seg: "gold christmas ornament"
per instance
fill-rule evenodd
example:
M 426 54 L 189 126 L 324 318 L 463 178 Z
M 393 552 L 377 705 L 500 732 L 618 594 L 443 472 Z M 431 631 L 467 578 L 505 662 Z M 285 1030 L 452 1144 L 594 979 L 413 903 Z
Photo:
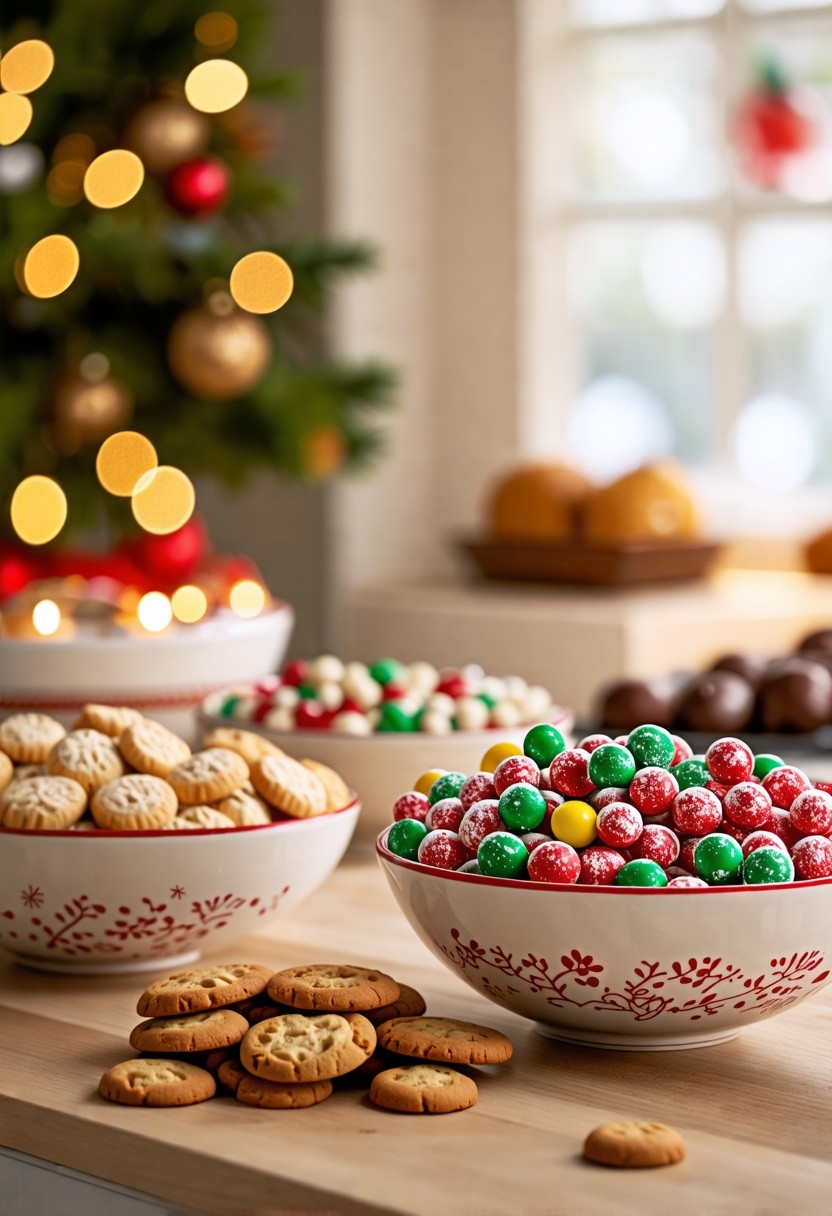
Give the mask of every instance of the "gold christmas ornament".
M 303 470 L 305 475 L 316 481 L 323 481 L 335 474 L 342 466 L 346 457 L 346 440 L 341 430 L 337 426 L 324 424 L 314 429 L 304 438 L 303 449 Z
M 235 309 L 229 297 L 223 293 L 211 297 L 206 305 L 186 313 L 177 320 L 170 333 L 167 351 L 170 369 L 177 381 L 192 395 L 213 400 L 229 400 L 247 393 L 262 379 L 271 360 L 272 348 L 267 328 L 258 318 Z
M 109 363 L 103 355 L 89 355 L 82 363 L 79 369 L 67 368 L 58 376 L 53 393 L 53 425 L 56 447 L 60 455 L 71 455 L 86 445 L 98 443 L 123 428 L 132 414 L 133 397 L 126 385 L 116 377 L 109 374 Z
M 207 119 L 182 99 L 163 97 L 143 105 L 132 115 L 123 133 L 124 145 L 138 155 L 149 173 L 164 175 L 183 162 L 198 158 L 205 152 L 210 138 L 210 129 Z

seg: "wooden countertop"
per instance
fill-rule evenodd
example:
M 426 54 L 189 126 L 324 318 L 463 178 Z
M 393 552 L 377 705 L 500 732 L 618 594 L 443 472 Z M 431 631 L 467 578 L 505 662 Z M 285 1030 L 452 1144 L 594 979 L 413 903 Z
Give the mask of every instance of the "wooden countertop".
M 478 996 L 432 958 L 402 918 L 373 857 L 363 854 L 348 859 L 320 892 L 294 913 L 233 949 L 233 955 L 279 967 L 310 961 L 370 961 L 424 991 L 430 1011 L 492 1024 L 512 1036 L 516 1054 L 509 1065 L 481 1071 L 479 1104 L 470 1111 L 450 1116 L 399 1116 L 373 1108 L 361 1091 L 342 1091 L 312 1110 L 269 1112 L 244 1107 L 227 1098 L 180 1110 L 116 1107 L 97 1098 L 97 1081 L 105 1068 L 132 1055 L 127 1042 L 143 977 L 68 979 L 20 969 L 3 956 L 0 974 L 0 1144 L 203 1212 L 252 1216 L 300 1211 L 426 1214 L 611 1215 L 829 1213 L 832 1187 L 832 989 L 720 1046 L 684 1052 L 632 1054 L 562 1046 L 538 1036 L 529 1024 Z M 669 1121 L 684 1133 L 690 1153 L 685 1164 L 656 1171 L 611 1171 L 585 1164 L 578 1155 L 585 1133 L 599 1122 L 632 1117 Z

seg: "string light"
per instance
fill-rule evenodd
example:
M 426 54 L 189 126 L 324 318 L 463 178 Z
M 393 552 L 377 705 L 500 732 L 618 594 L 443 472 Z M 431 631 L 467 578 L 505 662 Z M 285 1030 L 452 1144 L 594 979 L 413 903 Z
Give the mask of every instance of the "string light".
M 262 585 L 252 580 L 240 580 L 230 589 L 229 602 L 232 609 L 238 615 L 245 618 L 255 617 L 263 611 L 266 603 L 266 594 Z
M 33 609 L 32 616 L 33 626 L 38 634 L 45 637 L 54 635 L 60 627 L 61 621 L 61 612 L 57 603 L 49 599 L 45 599 L 38 602 Z
M 224 12 L 214 11 L 205 14 L 196 21 L 194 31 L 196 39 L 204 46 L 214 51 L 226 51 L 236 42 L 238 34 L 238 26 L 236 20 L 230 15 Z
M 120 497 L 131 497 L 141 478 L 158 466 L 157 453 L 151 442 L 138 432 L 123 431 L 110 436 L 99 449 L 96 460 L 96 470 L 99 481 L 104 489 L 112 495 Z
M 87 169 L 84 177 L 83 186 L 86 197 L 94 205 L 103 209 L 111 209 L 125 204 L 137 194 L 144 181 L 144 166 L 136 153 L 123 149 L 114 149 L 103 153 L 94 159 Z
M 133 491 L 131 505 L 134 517 L 143 529 L 157 535 L 169 534 L 185 524 L 193 512 L 195 504 L 195 493 L 193 485 L 184 472 L 171 466 L 161 466 L 140 476 Z
M 201 620 L 206 614 L 208 605 L 206 596 L 203 590 L 197 586 L 189 584 L 180 587 L 174 592 L 171 601 L 173 616 L 182 623 L 191 624 Z
M 13 493 L 10 511 L 12 526 L 19 539 L 28 544 L 41 545 L 53 540 L 61 530 L 67 518 L 67 502 L 64 492 L 54 480 L 41 475 L 33 475 L 21 481 Z
M 38 241 L 29 251 L 24 262 L 23 275 L 26 287 L 30 294 L 39 298 L 50 298 L 60 294 L 70 286 L 76 276 L 80 262 L 78 250 L 73 241 L 67 237 L 59 234 L 53 234 Z
M 23 135 L 31 123 L 33 112 L 32 104 L 27 97 L 11 93 L 0 94 L 0 145 L 6 146 L 15 142 Z
M 236 264 L 231 273 L 229 284 L 231 294 L 236 303 L 245 310 L 252 313 L 263 314 L 274 312 L 286 304 L 292 293 L 294 282 L 292 270 L 284 259 L 278 255 L 267 251 L 257 251 L 244 256 Z
M 0 84 L 7 93 L 26 94 L 38 89 L 49 78 L 54 66 L 54 54 L 49 46 L 41 40 L 32 39 L 18 43 L 3 55 L 0 65 Z
M 170 599 L 161 592 L 154 591 L 145 594 L 139 601 L 137 609 L 137 615 L 140 623 L 147 632 L 162 632 L 172 621 L 172 608 Z
M 242 68 L 232 61 L 223 59 L 210 59 L 194 67 L 186 79 L 184 87 L 186 97 L 193 109 L 206 113 L 219 113 L 230 109 L 241 102 L 248 89 L 248 79 Z

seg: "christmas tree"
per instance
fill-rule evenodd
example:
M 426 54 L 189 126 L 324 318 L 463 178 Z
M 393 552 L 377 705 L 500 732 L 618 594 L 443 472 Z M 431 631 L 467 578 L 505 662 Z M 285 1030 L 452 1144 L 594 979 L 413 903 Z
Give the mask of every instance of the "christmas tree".
M 17 113 L 29 104 L 15 97 L 14 56 L 3 79 L 0 166 L 0 327 L 2 331 L 2 409 L 0 413 L 0 495 L 4 531 L 9 532 L 10 499 L 21 479 L 36 473 L 55 478 L 67 496 L 68 518 L 59 540 L 107 513 L 116 536 L 135 526 L 128 499 L 107 495 L 96 479 L 96 453 L 106 437 L 127 427 L 149 437 L 163 463 L 239 486 L 258 465 L 315 481 L 361 465 L 380 445 L 375 410 L 390 400 L 391 375 L 385 368 L 322 359 L 316 314 L 342 275 L 367 269 L 373 254 L 365 244 L 330 241 L 316 236 L 280 242 L 280 216 L 292 192 L 265 167 L 281 120 L 276 108 L 293 97 L 299 84 L 293 73 L 265 71 L 258 51 L 273 42 L 274 7 L 257 0 L 229 0 L 223 12 L 211 12 L 205 0 L 5 0 L 0 14 L 3 55 L 25 40 L 41 40 L 54 54 L 54 68 L 36 92 L 16 86 L 32 103 L 31 123 L 17 138 Z M 274 251 L 291 267 L 295 288 L 286 306 L 266 317 L 238 308 L 228 293 L 229 275 L 241 257 L 254 250 Z M 78 273 L 67 289 L 46 299 L 27 289 L 25 254 L 49 234 L 64 234 L 78 250 Z M 94 205 L 86 172 L 94 159 L 115 148 L 136 153 L 145 171 L 141 187 L 124 205 Z M 191 103 L 183 87 L 196 64 L 226 60 L 243 69 L 249 83 L 243 100 L 219 112 Z

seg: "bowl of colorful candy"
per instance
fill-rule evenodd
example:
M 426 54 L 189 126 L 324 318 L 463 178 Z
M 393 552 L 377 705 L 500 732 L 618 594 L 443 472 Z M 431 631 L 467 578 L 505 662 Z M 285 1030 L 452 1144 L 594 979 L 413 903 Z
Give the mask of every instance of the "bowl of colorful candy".
M 506 739 L 520 746 L 529 725 L 547 717 L 566 736 L 572 729 L 572 713 L 555 704 L 547 689 L 529 684 L 520 677 L 490 677 L 478 667 L 439 670 L 423 661 L 407 665 L 388 658 L 368 666 L 327 655 L 290 662 L 279 675 L 257 684 L 244 684 L 207 697 L 199 719 L 204 729 L 233 724 L 258 732 L 290 755 L 309 757 L 338 770 L 352 788 L 360 791 L 363 809 L 356 837 L 370 843 L 389 819 L 389 808 L 399 792 L 427 770 L 469 770 L 479 766 L 480 759 L 495 741 Z
M 378 836 L 377 853 L 394 895 L 417 934 L 442 962 L 483 995 L 533 1021 L 550 1037 L 593 1046 L 633 1050 L 688 1048 L 720 1042 L 821 990 L 832 978 L 832 792 L 774 755 L 755 755 L 741 739 L 722 738 L 697 757 L 683 740 L 654 725 L 642 725 L 618 741 L 596 734 L 570 749 L 554 726 L 540 723 L 491 771 L 444 773 L 429 786 L 404 792 L 393 805 L 393 823 Z

